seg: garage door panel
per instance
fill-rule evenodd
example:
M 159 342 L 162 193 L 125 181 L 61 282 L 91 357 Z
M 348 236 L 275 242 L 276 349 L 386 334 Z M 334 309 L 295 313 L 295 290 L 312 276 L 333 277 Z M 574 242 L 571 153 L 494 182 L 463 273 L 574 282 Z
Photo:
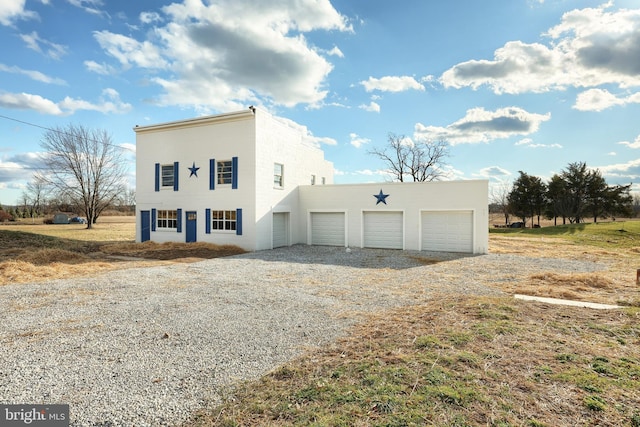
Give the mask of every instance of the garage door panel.
M 341 246 L 345 246 L 345 216 L 344 212 L 315 212 L 311 214 L 311 244 L 314 245 Z
M 289 245 L 289 223 L 288 219 L 290 214 L 284 212 L 280 213 L 273 213 L 273 248 L 281 247 Z
M 404 234 L 403 219 L 403 212 L 363 212 L 363 246 L 369 248 L 403 249 L 403 238 Z
M 421 220 L 422 222 L 422 250 L 473 253 L 473 211 L 443 211 L 441 212 L 423 212 Z

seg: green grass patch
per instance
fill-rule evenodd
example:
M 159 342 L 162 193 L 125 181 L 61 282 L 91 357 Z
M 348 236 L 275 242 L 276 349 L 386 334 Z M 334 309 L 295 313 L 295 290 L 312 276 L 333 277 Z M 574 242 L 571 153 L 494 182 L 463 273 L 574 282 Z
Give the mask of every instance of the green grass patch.
M 638 322 L 634 311 L 618 311 L 615 316 L 603 316 L 600 312 L 575 308 L 541 306 L 498 299 L 483 299 L 482 303 L 463 299 L 431 303 L 427 306 L 403 308 L 357 326 L 348 337 L 331 347 L 312 352 L 256 382 L 247 383 L 234 390 L 227 402 L 211 412 L 199 414 L 198 420 L 187 425 L 266 425 L 271 426 L 332 425 L 408 426 L 413 425 L 458 426 L 508 426 L 597 425 L 605 420 L 612 425 L 632 425 L 640 420 L 637 405 L 640 389 L 637 350 L 629 345 L 610 345 L 609 332 L 635 343 L 639 342 L 637 332 L 631 325 Z M 580 334 L 567 335 L 566 324 L 571 324 Z M 415 322 L 435 312 L 428 322 Z M 562 399 L 553 393 L 562 389 Z M 604 328 L 590 328 L 599 322 Z
M 640 221 L 634 220 L 629 220 L 625 221 L 615 221 L 592 223 L 570 224 L 537 228 L 524 228 L 520 229 L 500 228 L 490 228 L 489 232 L 494 234 L 519 236 L 540 237 L 550 237 L 563 239 L 579 245 L 584 245 L 595 246 L 605 248 L 630 248 L 639 246 L 640 240 Z

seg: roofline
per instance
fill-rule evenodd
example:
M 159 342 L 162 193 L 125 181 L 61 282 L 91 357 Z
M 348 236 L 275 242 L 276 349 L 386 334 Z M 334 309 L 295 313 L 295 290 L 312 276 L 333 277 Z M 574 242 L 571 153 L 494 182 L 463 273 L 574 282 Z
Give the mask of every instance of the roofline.
M 143 126 L 136 125 L 133 129 L 135 133 L 142 132 L 160 130 L 164 130 L 172 128 L 176 128 L 194 126 L 199 126 L 217 122 L 239 120 L 254 117 L 256 109 L 252 106 L 247 109 L 234 112 L 225 113 L 175 121 L 161 123 Z

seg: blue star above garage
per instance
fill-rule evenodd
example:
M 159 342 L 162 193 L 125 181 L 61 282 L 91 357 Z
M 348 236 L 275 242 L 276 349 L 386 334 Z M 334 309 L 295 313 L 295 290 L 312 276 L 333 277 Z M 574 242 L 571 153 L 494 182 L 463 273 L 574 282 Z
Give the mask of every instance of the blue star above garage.
M 189 168 L 187 169 L 189 169 L 191 173 L 190 172 L 190 177 L 195 175 L 197 178 L 197 172 L 200 168 L 195 166 L 195 162 L 193 162 L 193 166 Z
M 388 194 L 383 194 L 383 192 L 381 189 L 379 193 L 380 194 L 372 195 L 377 199 L 376 204 L 377 205 L 382 202 L 383 203 L 386 205 L 386 198 L 390 195 Z

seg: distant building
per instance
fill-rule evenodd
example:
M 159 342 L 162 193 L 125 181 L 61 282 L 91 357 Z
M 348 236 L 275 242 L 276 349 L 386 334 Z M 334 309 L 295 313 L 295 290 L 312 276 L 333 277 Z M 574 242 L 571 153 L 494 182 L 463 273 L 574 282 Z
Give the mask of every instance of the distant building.
M 268 249 L 300 243 L 304 244 L 478 253 L 486 253 L 488 248 L 488 182 L 484 180 L 419 183 L 390 183 L 333 185 L 333 164 L 325 160 L 322 150 L 306 141 L 302 133 L 288 122 L 259 109 L 251 108 L 243 111 L 146 126 L 135 126 L 137 148 L 136 241 L 155 241 L 206 242 L 237 245 L 249 251 Z
M 66 213 L 56 213 L 53 218 L 53 224 L 69 224 L 70 222 L 70 215 Z

